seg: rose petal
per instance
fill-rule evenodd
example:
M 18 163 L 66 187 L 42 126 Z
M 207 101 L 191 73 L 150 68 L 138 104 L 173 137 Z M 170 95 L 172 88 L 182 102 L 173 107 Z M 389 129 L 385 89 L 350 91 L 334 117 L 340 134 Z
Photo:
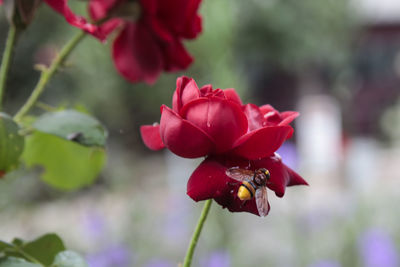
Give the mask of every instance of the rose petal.
M 221 197 L 215 198 L 215 201 L 224 208 L 226 208 L 231 212 L 247 212 L 260 216 L 258 212 L 257 206 L 256 203 L 255 198 L 252 199 L 248 201 L 244 202 L 237 197 L 236 195 L 234 196 L 231 195 L 227 197 Z M 268 204 L 268 213 L 270 209 L 270 207 L 269 202 Z
M 211 84 L 207 84 L 200 88 L 200 94 L 201 96 L 205 96 L 212 92 L 212 86 Z
M 207 158 L 200 164 L 192 174 L 187 184 L 187 193 L 193 200 L 198 201 L 221 196 L 230 191 L 227 182 L 235 182 L 225 175 L 226 167 L 217 161 L 212 158 Z
M 177 79 L 177 86 L 173 96 L 173 110 L 178 113 L 182 107 L 182 106 L 191 101 L 200 97 L 200 92 L 195 81 L 192 79 L 184 76 Z
M 174 41 L 174 34 L 170 32 L 170 31 L 167 26 L 163 22 L 156 19 L 157 18 L 149 17 L 145 18 L 147 22 L 149 26 L 150 25 L 154 33 L 155 34 L 164 42 L 169 43 Z
M 153 150 L 159 150 L 165 147 L 161 139 L 160 132 L 160 125 L 158 124 L 156 125 L 145 125 L 140 127 L 141 136 L 143 141 L 147 147 Z
M 104 18 L 108 16 L 111 9 L 121 2 L 120 0 L 106 0 L 108 1 L 100 0 L 90 0 L 89 3 L 88 9 L 91 17 L 94 21 L 97 21 Z
M 263 127 L 263 116 L 258 107 L 259 106 L 257 106 L 253 104 L 248 104 L 243 106 L 242 107 L 243 111 L 245 114 L 247 118 L 248 122 L 248 130 L 251 131 L 258 129 Z
M 287 125 L 289 124 L 296 118 L 300 115 L 299 112 L 291 111 L 286 111 L 281 113 L 280 114 L 283 120 L 278 124 L 281 125 Z
M 269 170 L 271 178 L 267 186 L 271 190 L 273 190 L 278 197 L 283 197 L 285 190 L 287 186 L 296 185 L 307 185 L 303 178 L 302 178 L 296 173 L 288 167 L 283 163 L 281 158 L 276 152 L 274 155 L 258 160 L 252 162 L 253 166 L 252 168 L 258 169 L 259 168 L 265 168 Z
M 288 172 L 289 176 L 289 183 L 288 181 L 287 186 L 304 185 L 308 185 L 308 183 L 298 174 L 290 168 L 283 164 L 286 168 Z
M 271 126 L 262 128 L 252 131 L 241 137 L 235 142 L 234 147 L 233 153 L 240 156 L 250 159 L 257 159 L 266 157 L 272 155 L 283 143 L 286 139 L 289 134 L 293 131 L 292 127 L 288 126 Z
M 160 125 L 161 139 L 167 148 L 179 156 L 187 158 L 194 158 L 204 156 L 210 153 L 214 150 L 214 143 L 211 137 L 206 133 L 188 121 L 184 120 L 175 112 L 166 106 L 163 106 Z
M 230 88 L 226 89 L 223 90 L 223 91 L 225 95 L 226 99 L 230 100 L 240 105 L 242 105 L 242 102 L 239 96 L 235 90 L 236 89 Z
M 187 185 L 187 193 L 193 200 L 198 201 L 214 198 L 218 204 L 232 212 L 249 212 L 259 216 L 258 211 L 256 206 L 255 199 L 250 200 L 245 203 L 236 196 L 241 183 L 229 178 L 225 173 L 228 167 L 222 164 L 226 162 L 222 159 L 218 162 L 218 158 L 210 157 L 203 161 L 192 174 Z M 239 159 L 228 162 L 232 164 L 230 167 L 242 165 L 244 161 L 242 159 Z
M 191 39 L 196 38 L 198 34 L 202 31 L 202 18 L 197 14 L 201 0 L 192 0 L 188 1 L 186 0 L 182 0 L 189 4 L 184 14 L 186 15 L 186 23 L 184 24 L 184 28 L 182 33 L 182 37 L 189 39 Z
M 186 50 L 182 44 L 182 42 L 177 39 L 176 39 L 171 42 L 167 43 L 165 43 L 162 47 L 164 58 L 164 70 L 171 72 L 185 69 L 193 62 L 193 58 L 191 56 Z
M 99 29 L 104 36 L 108 36 L 110 34 L 119 27 L 121 27 L 124 25 L 124 21 L 122 19 L 114 18 L 116 19 L 111 19 L 104 23 L 99 27 Z
M 237 139 L 247 131 L 247 120 L 239 105 L 228 100 L 216 97 L 210 97 L 208 98 L 200 98 L 185 105 L 181 110 L 181 116 L 195 125 L 212 137 L 216 145 L 216 153 L 221 153 L 229 150 Z
M 264 115 L 270 112 L 279 113 L 279 112 L 270 105 L 268 104 L 264 105 L 263 105 L 259 107 L 259 108 L 263 115 Z
M 127 79 L 132 82 L 144 81 L 150 84 L 154 83 L 161 71 L 163 64 L 162 55 L 159 46 L 145 26 L 140 23 L 127 23 L 122 31 L 113 43 L 113 57 L 115 65 L 119 72 Z
M 160 22 L 160 24 L 163 24 L 177 35 L 178 35 L 184 38 L 195 38 L 201 30 L 201 21 L 200 17 L 196 14 L 198 10 L 201 0 L 171 0 L 167 1 L 158 1 L 157 18 Z
M 86 19 L 73 13 L 71 9 L 68 6 L 68 1 L 66 0 L 45 0 L 45 2 L 57 12 L 64 16 L 67 22 L 72 25 L 85 31 L 91 34 L 97 38 L 101 40 L 103 40 L 107 37 L 103 35 L 102 34 L 98 27 L 92 24 L 88 23 Z
M 218 203 L 232 212 L 240 212 L 244 211 L 259 215 L 256 205 L 255 200 L 253 199 L 245 203 L 236 196 L 241 183 L 227 176 L 225 171 L 229 168 L 236 167 L 252 170 L 260 168 L 267 168 L 271 174 L 271 178 L 267 183 L 268 191 L 273 190 L 278 197 L 284 196 L 286 186 L 293 185 L 302 185 L 307 184 L 299 175 L 282 163 L 280 156 L 276 152 L 273 156 L 267 157 L 260 160 L 251 161 L 238 157 L 225 155 L 223 156 L 212 156 L 207 158 L 198 166 L 189 179 L 187 186 L 187 193 L 193 200 L 198 201 L 214 198 Z

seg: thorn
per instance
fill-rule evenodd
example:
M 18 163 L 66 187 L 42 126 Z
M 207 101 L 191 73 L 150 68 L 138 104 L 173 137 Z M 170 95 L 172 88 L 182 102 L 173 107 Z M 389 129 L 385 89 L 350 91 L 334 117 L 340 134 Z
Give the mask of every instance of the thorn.
M 34 70 L 38 70 L 37 71 L 43 72 L 47 71 L 48 67 L 46 65 L 42 64 L 35 64 L 34 66 Z

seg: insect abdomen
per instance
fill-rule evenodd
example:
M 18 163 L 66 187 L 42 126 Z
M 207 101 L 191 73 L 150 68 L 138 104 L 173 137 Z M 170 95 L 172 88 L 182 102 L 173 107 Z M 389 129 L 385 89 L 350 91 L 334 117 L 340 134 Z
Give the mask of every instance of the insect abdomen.
M 240 186 L 238 190 L 238 194 L 237 194 L 240 200 L 249 200 L 253 198 L 255 194 L 255 190 L 254 186 L 250 183 L 246 181 L 243 181 L 242 185 Z

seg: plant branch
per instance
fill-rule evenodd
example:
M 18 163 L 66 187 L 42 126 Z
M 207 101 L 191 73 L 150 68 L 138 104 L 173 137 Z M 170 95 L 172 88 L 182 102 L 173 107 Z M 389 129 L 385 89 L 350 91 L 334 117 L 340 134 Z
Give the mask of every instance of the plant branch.
M 42 71 L 40 78 L 36 86 L 32 92 L 30 96 L 14 117 L 15 121 L 19 122 L 25 114 L 26 115 L 35 104 L 43 92 L 46 86 L 52 77 L 65 60 L 67 58 L 77 45 L 86 35 L 85 31 L 81 31 L 73 37 L 62 49 L 55 59 L 53 61 L 49 68 Z
M 11 65 L 13 52 L 17 38 L 17 33 L 18 31 L 16 26 L 14 25 L 10 25 L 10 26 L 3 56 L 0 69 L 0 110 L 2 110 L 2 106 L 5 90 L 7 79 L 8 73 Z

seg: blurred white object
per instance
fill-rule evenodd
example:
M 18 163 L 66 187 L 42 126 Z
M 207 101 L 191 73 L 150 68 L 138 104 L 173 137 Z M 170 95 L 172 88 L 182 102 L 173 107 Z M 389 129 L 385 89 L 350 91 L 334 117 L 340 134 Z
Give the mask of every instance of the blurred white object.
M 296 121 L 296 129 L 299 151 L 299 160 L 301 168 L 312 173 L 321 174 L 328 174 L 337 171 L 341 160 L 342 150 L 341 123 L 340 109 L 336 101 L 331 97 L 327 95 L 311 95 L 303 97 L 300 101 L 299 106 L 300 117 Z
M 366 21 L 371 23 L 398 22 L 400 21 L 400 0 L 379 0 L 381 1 L 373 0 L 353 0 L 352 3 L 353 9 L 358 12 L 360 16 L 364 18 Z
M 357 137 L 359 138 L 354 138 L 350 141 L 347 149 L 345 165 L 346 176 L 350 184 L 351 188 L 356 188 L 355 192 L 356 191 L 367 191 L 373 188 L 380 170 L 379 149 L 379 146 L 375 140 L 371 138 L 365 138 Z

